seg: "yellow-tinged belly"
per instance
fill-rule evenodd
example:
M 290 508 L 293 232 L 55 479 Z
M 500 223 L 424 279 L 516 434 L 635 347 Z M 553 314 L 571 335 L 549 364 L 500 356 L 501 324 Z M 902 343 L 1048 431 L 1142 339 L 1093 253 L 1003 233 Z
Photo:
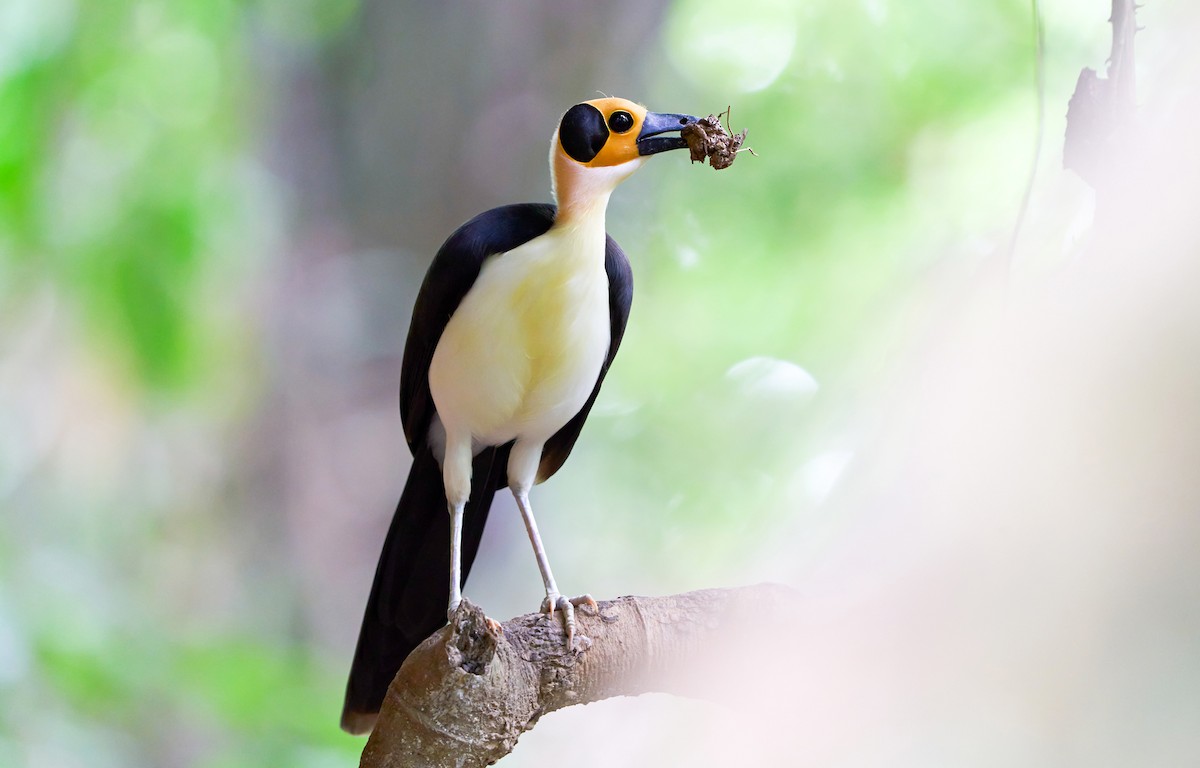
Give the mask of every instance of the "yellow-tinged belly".
M 430 388 L 440 416 L 448 430 L 467 431 L 478 440 L 494 444 L 519 437 L 545 440 L 579 411 L 595 385 L 609 345 L 608 289 L 602 255 L 588 259 L 573 251 L 568 259 L 546 245 L 560 245 L 553 242 L 516 250 L 488 262 L 446 326 L 430 366 Z

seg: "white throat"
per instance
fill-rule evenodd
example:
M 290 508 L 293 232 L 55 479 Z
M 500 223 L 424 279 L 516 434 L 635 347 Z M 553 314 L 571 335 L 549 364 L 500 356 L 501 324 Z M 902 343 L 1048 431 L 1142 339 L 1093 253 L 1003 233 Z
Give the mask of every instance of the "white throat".
M 550 160 L 552 193 L 559 210 L 557 224 L 574 222 L 579 219 L 598 219 L 603 228 L 604 212 L 611 194 L 619 184 L 639 169 L 647 158 L 641 157 L 615 166 L 589 167 L 572 160 L 559 150 L 557 131 L 551 145 Z

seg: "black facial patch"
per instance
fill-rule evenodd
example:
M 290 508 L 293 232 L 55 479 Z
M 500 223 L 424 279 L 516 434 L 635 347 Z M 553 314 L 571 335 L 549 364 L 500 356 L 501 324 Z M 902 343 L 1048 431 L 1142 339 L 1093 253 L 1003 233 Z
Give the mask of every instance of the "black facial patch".
M 609 133 L 603 114 L 595 107 L 589 104 L 577 104 L 567 111 L 560 122 L 559 139 L 562 147 L 571 158 L 581 163 L 589 162 L 600 152 L 607 140 Z

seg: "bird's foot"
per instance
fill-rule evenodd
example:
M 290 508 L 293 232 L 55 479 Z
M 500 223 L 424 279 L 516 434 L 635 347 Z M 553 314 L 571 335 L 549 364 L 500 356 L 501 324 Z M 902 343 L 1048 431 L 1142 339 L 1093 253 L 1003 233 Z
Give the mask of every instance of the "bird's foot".
M 552 593 L 547 595 L 543 601 L 540 609 L 542 613 L 547 613 L 552 615 L 556 612 L 560 613 L 569 649 L 574 647 L 575 625 L 575 607 L 588 606 L 592 614 L 598 614 L 599 610 L 597 602 L 588 594 L 572 598 Z

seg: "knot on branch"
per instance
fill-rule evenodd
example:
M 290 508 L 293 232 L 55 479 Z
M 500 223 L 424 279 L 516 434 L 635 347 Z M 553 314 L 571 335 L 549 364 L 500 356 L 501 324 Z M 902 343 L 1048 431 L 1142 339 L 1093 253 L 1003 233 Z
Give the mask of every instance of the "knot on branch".
M 447 645 L 447 653 L 450 664 L 470 674 L 482 675 L 495 656 L 497 649 L 497 642 L 504 632 L 501 626 L 487 617 L 481 608 L 463 598 L 450 625 L 450 638 Z

